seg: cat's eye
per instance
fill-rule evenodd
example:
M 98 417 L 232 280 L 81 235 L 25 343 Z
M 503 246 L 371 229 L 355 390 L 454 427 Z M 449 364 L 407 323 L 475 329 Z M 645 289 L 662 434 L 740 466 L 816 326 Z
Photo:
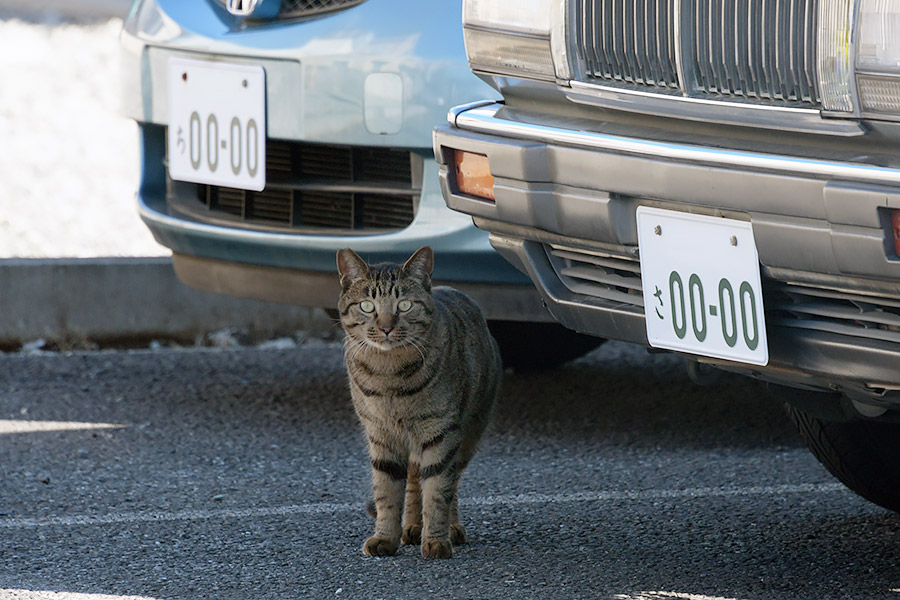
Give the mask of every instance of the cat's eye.
M 368 300 L 363 300 L 365 301 L 360 302 L 359 307 L 364 313 L 371 313 L 375 311 L 375 306 L 373 302 Z
M 398 302 L 398 308 L 401 312 L 405 312 L 409 311 L 412 307 L 412 302 L 407 299 L 403 299 Z

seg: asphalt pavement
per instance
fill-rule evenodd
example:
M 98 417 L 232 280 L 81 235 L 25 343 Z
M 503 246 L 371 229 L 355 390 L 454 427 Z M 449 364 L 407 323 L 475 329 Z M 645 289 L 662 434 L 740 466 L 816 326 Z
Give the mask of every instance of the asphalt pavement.
M 494 424 L 462 483 L 462 513 L 471 538 L 449 561 L 425 561 L 412 547 L 389 559 L 364 558 L 360 548 L 372 525 L 362 509 L 371 492 L 364 444 L 349 402 L 339 344 L 316 342 L 289 350 L 255 348 L 0 355 L 0 598 L 75 600 L 199 598 L 306 598 L 417 599 L 422 598 L 672 600 L 900 599 L 900 517 L 863 501 L 837 484 L 799 443 L 780 407 L 755 381 L 725 376 L 712 387 L 697 387 L 688 380 L 680 358 L 613 342 L 553 372 L 506 374 Z

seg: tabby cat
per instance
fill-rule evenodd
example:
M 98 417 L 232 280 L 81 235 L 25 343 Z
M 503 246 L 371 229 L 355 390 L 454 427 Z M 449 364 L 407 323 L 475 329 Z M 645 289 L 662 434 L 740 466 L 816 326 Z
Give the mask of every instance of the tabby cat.
M 351 249 L 340 250 L 336 256 L 342 289 L 338 306 L 345 337 L 345 358 L 354 408 L 365 430 L 372 467 L 375 514 L 375 534 L 364 543 L 363 552 L 369 556 L 394 555 L 401 544 L 421 544 L 421 554 L 427 558 L 451 558 L 453 546 L 466 542 L 466 531 L 459 521 L 457 489 L 462 471 L 471 460 L 489 420 L 497 395 L 502 371 L 498 349 L 478 306 L 466 295 L 449 287 L 430 288 L 434 257 L 432 249 L 426 246 L 415 252 L 403 265 L 385 264 L 370 266 Z

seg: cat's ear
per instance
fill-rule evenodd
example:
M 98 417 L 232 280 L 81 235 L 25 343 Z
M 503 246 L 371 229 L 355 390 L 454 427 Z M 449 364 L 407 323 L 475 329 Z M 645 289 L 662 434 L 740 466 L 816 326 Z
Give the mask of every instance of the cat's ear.
M 368 276 L 369 272 L 368 264 L 357 254 L 351 249 L 347 248 L 338 250 L 336 260 L 342 288 L 346 290 L 352 282 Z
M 432 248 L 428 246 L 424 246 L 415 252 L 406 262 L 402 267 L 402 271 L 407 275 L 422 281 L 426 288 L 430 290 L 431 284 L 431 275 L 433 270 L 434 260 L 434 256 Z

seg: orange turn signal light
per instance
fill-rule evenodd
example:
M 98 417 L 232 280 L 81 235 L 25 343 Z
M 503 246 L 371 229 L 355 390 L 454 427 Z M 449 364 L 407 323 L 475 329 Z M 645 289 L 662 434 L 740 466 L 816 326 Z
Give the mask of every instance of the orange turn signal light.
M 454 150 L 454 159 L 457 188 L 462 193 L 494 201 L 494 179 L 490 171 L 487 155 L 458 150 Z

